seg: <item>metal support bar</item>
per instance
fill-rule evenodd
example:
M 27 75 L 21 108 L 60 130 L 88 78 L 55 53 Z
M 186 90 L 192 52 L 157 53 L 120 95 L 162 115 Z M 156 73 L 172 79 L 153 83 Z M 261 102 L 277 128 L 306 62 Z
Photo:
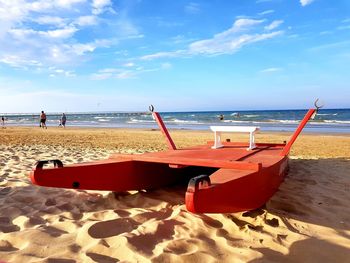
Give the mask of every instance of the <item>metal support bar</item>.
M 305 126 L 309 120 L 316 112 L 316 109 L 310 109 L 306 114 L 301 122 L 292 136 L 290 140 L 285 147 L 284 147 L 282 152 L 281 153 L 282 156 L 288 155 L 291 148 L 293 144 Z
M 153 116 L 166 139 L 168 147 L 171 150 L 175 150 L 177 149 L 174 142 L 173 141 L 162 119 L 159 113 L 157 112 L 153 112 L 154 108 L 151 104 L 150 109 L 151 111 Z

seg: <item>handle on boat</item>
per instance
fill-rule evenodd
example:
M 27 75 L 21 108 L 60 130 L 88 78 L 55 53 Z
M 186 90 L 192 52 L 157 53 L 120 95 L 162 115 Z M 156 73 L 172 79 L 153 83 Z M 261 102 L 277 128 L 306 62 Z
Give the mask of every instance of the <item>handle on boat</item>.
M 199 188 L 199 184 L 202 183 L 202 185 L 205 181 L 207 184 L 207 186 L 209 186 L 211 185 L 211 181 L 209 176 L 207 175 L 202 175 L 195 177 L 190 180 L 189 182 L 187 191 L 190 192 L 194 192 L 198 190 Z
M 57 159 L 53 160 L 42 160 L 37 162 L 35 166 L 36 171 L 37 170 L 39 170 L 43 169 L 43 166 L 50 163 L 53 163 L 54 167 L 57 168 L 62 168 L 63 166 L 63 165 L 62 161 L 61 161 Z
M 316 115 L 320 108 L 321 109 L 324 105 L 324 103 L 322 103 L 319 105 L 317 104 L 319 100 L 319 98 L 317 98 L 314 103 L 314 105 L 316 109 L 314 113 L 311 117 L 312 121 L 314 119 Z

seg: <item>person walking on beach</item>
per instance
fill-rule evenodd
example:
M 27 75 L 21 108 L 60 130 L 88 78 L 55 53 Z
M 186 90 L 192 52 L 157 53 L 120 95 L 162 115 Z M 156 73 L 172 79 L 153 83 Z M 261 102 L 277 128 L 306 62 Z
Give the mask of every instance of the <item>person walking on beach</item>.
M 60 121 L 60 125 L 58 126 L 63 126 L 61 127 L 65 128 L 66 121 L 66 117 L 65 113 L 62 113 L 62 115 Z
M 4 129 L 5 127 L 5 119 L 3 115 L 1 119 L 1 124 Z
M 47 129 L 46 122 L 46 118 L 47 118 L 45 113 L 43 112 L 45 111 L 41 111 L 40 120 L 40 127 L 45 128 Z

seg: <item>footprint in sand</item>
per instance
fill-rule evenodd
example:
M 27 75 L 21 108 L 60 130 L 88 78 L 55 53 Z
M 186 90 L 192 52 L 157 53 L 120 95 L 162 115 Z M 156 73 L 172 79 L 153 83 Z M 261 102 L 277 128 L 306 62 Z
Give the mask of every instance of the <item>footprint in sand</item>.
M 40 217 L 36 216 L 31 216 L 33 217 L 29 217 L 27 222 L 24 223 L 25 227 L 32 227 L 36 225 L 44 225 L 47 221 L 44 219 Z
M 278 227 L 279 225 L 279 220 L 277 218 L 274 218 L 270 219 L 265 219 L 265 223 L 268 225 L 272 226 L 273 227 Z
M 119 262 L 119 259 L 114 258 L 100 254 L 96 253 L 93 253 L 89 252 L 91 253 L 87 253 L 85 254 L 93 260 L 93 261 L 97 262 L 112 263 Z
M 47 263 L 76 263 L 76 261 L 71 259 L 54 258 L 53 258 L 48 258 L 47 261 Z
M 52 206 L 56 205 L 56 200 L 52 198 L 48 198 L 46 202 L 45 203 L 46 206 Z
M 119 235 L 119 234 L 127 232 L 130 232 L 138 226 L 139 224 L 135 221 L 131 219 L 125 218 L 118 218 L 120 219 L 111 220 L 107 221 L 99 222 L 91 226 L 88 231 L 89 235 L 94 238 L 105 238 Z
M 219 228 L 219 229 L 223 227 L 223 225 L 219 220 L 213 219 L 212 218 L 208 216 L 204 216 L 203 219 L 204 223 L 210 226 L 211 227 L 215 228 Z
M 14 161 L 19 162 L 20 160 L 21 159 L 17 156 L 13 156 L 10 158 Z
M 10 218 L 6 217 L 0 217 L 0 232 L 8 233 L 18 231 L 20 230 L 20 227 L 16 225 L 12 224 L 12 222 Z
M 250 224 L 249 222 L 239 219 L 236 217 L 232 215 L 228 214 L 227 217 L 229 219 L 237 226 L 241 229 L 243 229 L 245 226 Z
M 177 255 L 186 254 L 191 254 L 196 252 L 199 250 L 198 246 L 193 243 L 194 242 L 189 242 L 189 240 L 174 240 L 176 241 L 172 241 L 162 250 L 166 253 L 172 253 Z
M 227 230 L 223 229 L 218 229 L 216 232 L 216 236 L 221 237 L 223 237 L 228 245 L 231 246 L 235 247 L 239 245 L 238 244 L 242 243 L 243 239 L 238 238 L 234 238 L 232 237 L 232 233 L 229 233 Z
M 128 217 L 130 214 L 130 212 L 123 210 L 114 210 L 115 213 L 120 217 Z
M 68 234 L 68 232 L 57 228 L 55 227 L 43 225 L 42 225 L 37 229 L 39 229 L 43 232 L 48 234 L 52 237 L 60 237 L 61 235 Z
M 277 236 L 277 240 L 280 244 L 284 243 L 282 242 L 285 241 L 288 236 L 289 235 L 278 234 Z
M 9 241 L 5 240 L 0 240 L 0 251 L 5 252 L 11 252 L 19 250 L 19 249 L 13 246 Z
M 69 246 L 69 250 L 74 253 L 78 253 L 82 248 L 82 247 L 76 244 L 73 244 Z
M 266 212 L 262 209 L 255 209 L 257 210 L 248 211 L 243 213 L 242 216 L 244 217 L 248 217 L 255 218 L 259 216 L 264 214 Z

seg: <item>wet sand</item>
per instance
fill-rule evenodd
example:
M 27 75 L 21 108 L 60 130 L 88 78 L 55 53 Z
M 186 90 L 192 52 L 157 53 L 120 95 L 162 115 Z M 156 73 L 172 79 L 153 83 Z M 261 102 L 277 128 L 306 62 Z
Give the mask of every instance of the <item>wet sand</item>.
M 141 153 L 167 149 L 159 130 L 94 129 L 74 128 L 61 129 L 50 127 L 46 130 L 22 127 L 9 127 L 0 130 L 0 260 L 10 262 L 189 262 L 350 262 L 350 135 L 303 134 L 296 142 L 291 151 L 290 172 L 280 189 L 265 206 L 254 211 L 228 214 L 206 214 L 198 215 L 187 212 L 184 203 L 185 187 L 179 185 L 152 191 L 133 192 L 114 194 L 110 192 L 71 190 L 38 187 L 31 184 L 27 174 L 38 159 L 60 159 L 66 164 L 104 159 L 112 153 Z M 214 138 L 211 132 L 178 130 L 171 133 L 178 147 L 202 144 Z M 290 133 L 260 133 L 255 137 L 258 142 L 281 142 L 289 139 Z M 227 135 L 233 141 L 248 141 L 248 135 Z

